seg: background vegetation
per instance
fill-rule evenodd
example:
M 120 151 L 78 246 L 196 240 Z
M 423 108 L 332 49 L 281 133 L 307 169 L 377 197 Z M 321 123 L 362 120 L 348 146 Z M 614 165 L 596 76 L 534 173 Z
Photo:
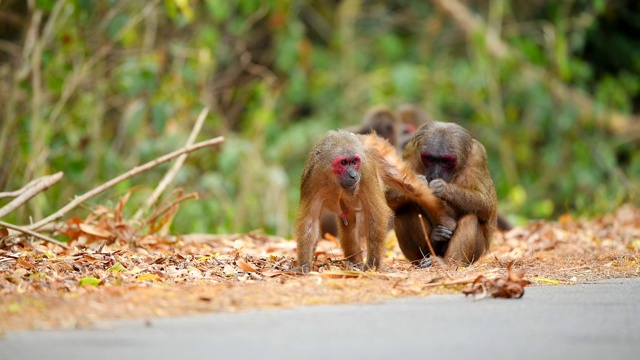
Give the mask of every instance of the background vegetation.
M 486 146 L 502 209 L 514 220 L 552 217 L 568 211 L 583 214 L 604 213 L 624 202 L 637 202 L 640 170 L 638 118 L 631 116 L 640 110 L 640 5 L 634 1 L 575 0 L 571 1 L 465 1 L 459 10 L 448 10 L 438 1 L 189 0 L 109 1 L 73 0 L 2 0 L 0 8 L 0 191 L 15 190 L 38 176 L 64 171 L 64 180 L 3 220 L 24 224 L 55 211 L 73 197 L 129 169 L 182 146 L 203 106 L 212 108 L 199 140 L 223 134 L 227 140 L 219 150 L 204 150 L 191 154 L 173 185 L 201 193 L 200 200 L 184 202 L 173 224 L 173 232 L 242 232 L 257 229 L 288 236 L 298 200 L 298 185 L 303 161 L 312 144 L 325 130 L 358 123 L 369 106 L 383 103 L 393 107 L 406 102 L 418 104 L 439 120 L 459 122 Z M 165 172 L 168 165 L 129 180 L 93 203 L 115 203 L 124 192 L 137 185 L 149 186 L 135 191 L 126 211 L 133 214 Z M 477 16 L 465 18 L 465 10 Z

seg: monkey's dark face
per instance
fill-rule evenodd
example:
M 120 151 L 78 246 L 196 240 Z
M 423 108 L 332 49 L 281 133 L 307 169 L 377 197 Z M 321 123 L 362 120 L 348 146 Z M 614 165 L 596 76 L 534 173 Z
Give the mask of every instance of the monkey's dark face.
M 472 145 L 473 140 L 467 131 L 459 125 L 451 123 L 434 122 L 428 123 L 420 128 L 408 146 L 416 150 L 420 155 L 420 160 L 424 167 L 424 175 L 429 182 L 436 179 L 441 179 L 447 182 L 453 181 L 460 168 L 464 167 Z
M 356 190 L 360 181 L 361 176 L 359 170 L 361 163 L 361 158 L 358 154 L 351 156 L 338 156 L 333 159 L 332 166 L 332 171 L 337 177 L 341 187 L 347 191 L 352 192 Z
M 429 152 L 427 148 L 426 151 L 422 151 L 421 156 L 422 162 L 426 169 L 426 177 L 429 182 L 436 179 L 441 179 L 447 182 L 450 182 L 453 172 L 457 164 L 457 155 L 450 153 Z

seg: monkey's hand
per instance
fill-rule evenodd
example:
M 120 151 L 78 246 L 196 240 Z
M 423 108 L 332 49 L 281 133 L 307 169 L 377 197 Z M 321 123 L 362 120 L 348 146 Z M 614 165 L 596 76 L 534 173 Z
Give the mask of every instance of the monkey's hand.
M 436 180 L 432 180 L 429 184 L 429 189 L 430 187 L 433 193 L 433 194 L 442 199 L 444 195 L 446 188 L 447 185 L 445 181 L 441 179 L 434 179 Z
M 430 235 L 430 239 L 433 241 L 438 242 L 446 241 L 450 240 L 452 235 L 453 235 L 453 230 L 450 229 L 443 225 L 436 225 L 432 230 Z
M 433 258 L 435 257 L 427 256 L 429 257 L 424 257 L 419 263 L 419 267 L 422 268 L 426 268 L 431 267 L 435 265 L 439 265 L 442 266 L 447 264 L 445 262 L 442 258 L 438 257 Z

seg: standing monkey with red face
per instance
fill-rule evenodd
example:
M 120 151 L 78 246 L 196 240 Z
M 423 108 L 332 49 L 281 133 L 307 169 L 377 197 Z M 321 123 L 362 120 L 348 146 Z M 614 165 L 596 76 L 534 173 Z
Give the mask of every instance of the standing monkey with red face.
M 383 253 L 383 245 L 387 230 L 387 224 L 391 212 L 385 200 L 385 188 L 389 187 L 426 209 L 429 219 L 432 224 L 432 237 L 439 241 L 447 241 L 455 228 L 455 221 L 446 213 L 444 204 L 432 193 L 427 184 L 408 168 L 398 156 L 395 149 L 385 140 L 375 135 L 358 135 L 342 130 L 328 132 L 318 143 L 308 157 L 302 174 L 298 214 L 294 227 L 294 235 L 297 241 L 298 265 L 303 272 L 312 271 L 312 260 L 320 233 L 320 220 L 323 207 L 338 214 L 338 235 L 345 257 L 355 264 L 364 263 L 360 248 L 360 238 L 366 238 L 367 258 L 364 267 L 369 270 L 380 266 Z
M 430 122 L 420 128 L 406 147 L 403 153 L 403 158 L 416 173 L 423 175 L 430 188 L 436 196 L 443 200 L 450 216 L 457 220 L 457 227 L 450 239 L 430 239 L 437 256 L 467 265 L 475 261 L 488 250 L 492 234 L 496 225 L 497 201 L 495 188 L 488 169 L 486 152 L 483 146 L 462 127 L 454 123 Z M 411 262 L 420 262 L 423 267 L 431 265 L 428 249 L 417 214 L 426 214 L 425 210 L 413 202 L 405 202 L 394 207 L 395 217 L 394 226 L 401 250 Z M 427 229 L 431 229 L 431 224 L 427 223 Z

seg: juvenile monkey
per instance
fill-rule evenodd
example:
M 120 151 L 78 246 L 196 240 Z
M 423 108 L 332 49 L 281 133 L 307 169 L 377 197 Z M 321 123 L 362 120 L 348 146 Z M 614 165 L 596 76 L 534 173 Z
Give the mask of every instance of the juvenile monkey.
M 487 158 L 485 148 L 463 128 L 455 123 L 430 122 L 420 128 L 406 147 L 403 153 L 403 158 L 416 173 L 423 175 L 430 188 L 436 196 L 443 200 L 450 216 L 457 220 L 457 227 L 450 239 L 430 239 L 437 256 L 467 265 L 475 261 L 488 250 L 492 233 L 496 225 L 497 200 L 496 193 L 487 164 Z M 411 201 L 398 204 L 394 207 L 395 217 L 394 226 L 401 250 L 408 260 L 415 262 L 420 261 L 423 267 L 430 266 L 429 250 L 422 232 L 418 214 L 429 213 Z M 433 226 L 426 220 L 427 230 Z
M 300 201 L 297 218 L 294 227 L 294 235 L 297 240 L 298 258 L 298 265 L 304 273 L 312 269 L 311 263 L 320 233 L 320 220 L 323 207 L 338 214 L 338 235 L 345 257 L 355 264 L 362 264 L 363 258 L 360 249 L 360 237 L 366 237 L 367 258 L 364 267 L 370 269 L 378 267 L 381 263 L 384 239 L 387 231 L 387 223 L 391 212 L 385 200 L 385 186 L 389 187 L 426 209 L 432 226 L 432 237 L 438 241 L 447 241 L 455 228 L 455 221 L 447 215 L 443 203 L 432 192 L 426 183 L 407 167 L 397 154 L 395 149 L 385 140 L 374 135 L 356 135 L 345 130 L 328 132 L 318 143 L 308 156 L 301 178 Z

